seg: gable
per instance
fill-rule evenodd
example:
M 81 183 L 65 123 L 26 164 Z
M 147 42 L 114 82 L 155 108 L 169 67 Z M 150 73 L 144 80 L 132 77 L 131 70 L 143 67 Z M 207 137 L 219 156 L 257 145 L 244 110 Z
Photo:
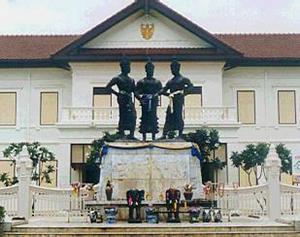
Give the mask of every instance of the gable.
M 144 39 L 141 32 L 141 26 L 146 20 L 143 11 L 140 11 L 135 14 L 127 18 L 88 42 L 81 48 L 103 49 L 124 48 L 213 48 L 213 46 L 204 40 L 180 26 L 166 17 L 155 11 L 151 11 L 146 21 L 154 25 L 154 31 L 153 36 L 149 39 Z
M 52 58 L 61 60 L 76 61 L 105 61 L 109 60 L 114 61 L 119 61 L 122 57 L 126 55 L 132 60 L 144 60 L 150 57 L 154 57 L 158 60 L 168 61 L 175 56 L 180 60 L 217 60 L 222 61 L 234 58 L 240 58 L 242 54 L 200 27 L 166 6 L 157 0 L 137 0 L 113 16 L 84 34 L 79 38 L 56 53 Z M 143 18 L 148 14 L 152 15 L 149 23 L 154 23 L 154 34 L 151 39 L 145 40 L 141 38 L 140 28 Z M 154 50 L 160 50 L 157 54 Z M 190 50 L 193 50 L 192 56 Z

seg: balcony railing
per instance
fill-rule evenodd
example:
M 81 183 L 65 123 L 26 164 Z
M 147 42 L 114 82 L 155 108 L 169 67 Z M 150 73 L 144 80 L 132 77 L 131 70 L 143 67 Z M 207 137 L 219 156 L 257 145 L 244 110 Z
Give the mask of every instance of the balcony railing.
M 118 124 L 119 116 L 119 111 L 117 107 L 107 108 L 68 107 L 62 109 L 60 125 L 83 125 L 106 126 L 115 126 Z M 194 126 L 206 124 L 236 124 L 237 122 L 236 107 L 188 107 L 184 108 L 183 115 L 186 126 Z M 162 125 L 164 124 L 166 115 L 167 107 L 159 107 L 158 110 L 159 124 Z M 137 108 L 137 118 L 141 118 L 141 112 L 140 108 Z

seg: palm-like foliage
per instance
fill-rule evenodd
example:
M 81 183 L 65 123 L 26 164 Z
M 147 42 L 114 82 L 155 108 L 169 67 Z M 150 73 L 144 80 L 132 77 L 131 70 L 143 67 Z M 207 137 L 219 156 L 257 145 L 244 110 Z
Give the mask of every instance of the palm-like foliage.
M 245 149 L 240 152 L 232 152 L 230 159 L 235 167 L 243 169 L 247 173 L 248 177 L 248 181 L 249 185 L 252 185 L 250 177 L 251 173 L 253 172 L 255 176 L 256 180 L 256 184 L 258 184 L 258 181 L 264 172 L 264 163 L 267 156 L 269 152 L 269 144 L 265 143 L 259 143 L 257 144 L 248 144 Z M 281 172 L 291 174 L 292 166 L 292 160 L 291 151 L 285 147 L 282 143 L 276 146 L 276 151 L 278 155 L 281 160 L 282 167 L 281 168 Z M 262 173 L 258 174 L 258 166 L 261 166 L 261 172 Z

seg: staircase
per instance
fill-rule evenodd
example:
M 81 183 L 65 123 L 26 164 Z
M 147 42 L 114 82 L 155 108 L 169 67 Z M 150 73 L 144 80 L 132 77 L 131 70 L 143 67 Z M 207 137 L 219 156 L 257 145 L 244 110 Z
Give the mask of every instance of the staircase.
M 102 236 L 100 237 L 109 236 L 120 236 L 118 237 L 137 236 L 145 237 L 154 236 L 170 236 L 174 237 L 181 236 L 192 236 L 237 237 L 289 237 L 300 236 L 300 232 L 295 231 L 293 226 L 285 225 L 267 225 L 241 226 L 218 224 L 196 224 L 192 225 L 187 223 L 183 224 L 159 224 L 155 225 L 142 224 L 138 225 L 118 224 L 114 225 L 96 224 L 97 225 L 88 224 L 85 226 L 80 223 L 80 227 L 73 222 L 74 226 L 31 227 L 21 226 L 17 227 L 13 227 L 12 231 L 4 234 L 4 237 L 75 237 L 80 236 L 89 237 Z

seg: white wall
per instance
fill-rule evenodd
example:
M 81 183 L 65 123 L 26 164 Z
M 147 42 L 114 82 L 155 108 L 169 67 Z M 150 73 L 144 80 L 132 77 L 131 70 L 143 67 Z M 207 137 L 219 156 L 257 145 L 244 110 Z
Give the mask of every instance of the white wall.
M 69 71 L 58 69 L 46 68 L 48 69 L 0 69 L 0 92 L 3 91 L 17 92 L 17 122 L 16 126 L 0 126 L 0 159 L 2 156 L 2 151 L 8 144 L 26 141 L 32 142 L 39 141 L 42 145 L 47 147 L 54 152 L 58 161 L 59 175 L 58 180 L 58 184 L 62 186 L 69 182 L 69 169 L 66 165 L 66 160 L 70 159 L 70 154 L 65 152 L 67 148 L 60 145 L 60 130 L 55 126 L 44 126 L 40 125 L 40 92 L 45 91 L 57 91 L 59 94 L 59 108 L 71 105 L 71 91 L 72 85 L 71 74 Z
M 243 150 L 247 144 L 260 142 L 283 143 L 290 149 L 293 151 L 300 147 L 300 67 L 240 67 L 224 72 L 223 81 L 223 97 L 225 106 L 235 105 L 237 104 L 236 97 L 237 99 L 236 90 L 255 90 L 256 100 L 256 124 L 252 125 L 242 125 L 240 129 L 237 132 L 238 140 L 230 142 L 228 151 Z M 293 125 L 284 125 L 278 124 L 278 116 L 277 93 L 278 90 L 296 90 L 296 102 L 297 124 Z M 237 170 L 230 167 L 229 176 L 230 183 L 237 180 L 238 176 Z M 228 152 L 229 157 L 231 152 Z

